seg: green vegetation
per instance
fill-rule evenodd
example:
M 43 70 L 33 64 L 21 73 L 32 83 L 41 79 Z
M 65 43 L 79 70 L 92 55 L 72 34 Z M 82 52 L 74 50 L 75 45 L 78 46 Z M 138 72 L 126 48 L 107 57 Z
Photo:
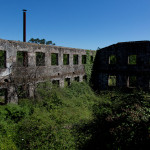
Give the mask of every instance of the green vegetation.
M 6 57 L 6 51 L 4 51 L 0 50 L 0 68 L 2 69 L 6 67 L 6 59 L 5 61 Z
M 150 146 L 150 101 L 144 93 L 136 92 L 132 94 L 127 94 L 119 92 L 102 92 L 97 96 L 85 82 L 79 83 L 74 81 L 71 85 L 64 88 L 58 88 L 57 85 L 52 87 L 51 83 L 45 82 L 47 83 L 40 83 L 36 91 L 36 99 L 19 99 L 19 105 L 15 105 L 11 104 L 0 106 L 0 149 L 5 150 L 24 150 L 28 149 L 57 150 L 73 150 L 80 149 L 89 150 L 104 149 L 108 150 L 117 149 L 121 150 L 128 149 L 146 149 L 147 146 Z
M 111 55 L 109 58 L 109 64 L 116 64 L 117 60 L 115 55 Z
M 27 42 L 32 43 L 40 44 L 51 45 L 57 45 L 51 41 L 47 41 L 44 39 L 34 38 L 36 39 L 32 38 Z
M 116 86 L 116 76 L 109 76 L 108 82 L 108 86 Z
M 136 65 L 136 55 L 129 55 L 128 60 L 128 64 L 132 65 Z
M 45 66 L 45 53 L 41 52 L 36 52 L 36 66 Z
M 74 53 L 73 58 L 73 64 L 76 65 L 78 64 L 78 55 L 75 55 Z
M 90 55 L 90 51 L 88 49 L 86 52 L 86 63 L 85 65 L 84 63 L 86 76 L 87 80 L 86 78 L 88 84 L 90 81 L 91 75 L 92 73 L 93 61 L 96 55 L 96 50 L 93 56 Z
M 69 54 L 63 54 L 63 65 L 69 65 Z
M 58 53 L 52 53 L 51 56 L 51 65 L 58 65 Z

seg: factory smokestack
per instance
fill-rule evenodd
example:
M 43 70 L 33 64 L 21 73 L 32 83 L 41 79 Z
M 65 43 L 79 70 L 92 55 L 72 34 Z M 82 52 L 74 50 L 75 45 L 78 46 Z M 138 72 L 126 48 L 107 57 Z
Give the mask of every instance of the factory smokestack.
M 26 11 L 28 10 L 23 9 L 23 42 L 26 42 Z

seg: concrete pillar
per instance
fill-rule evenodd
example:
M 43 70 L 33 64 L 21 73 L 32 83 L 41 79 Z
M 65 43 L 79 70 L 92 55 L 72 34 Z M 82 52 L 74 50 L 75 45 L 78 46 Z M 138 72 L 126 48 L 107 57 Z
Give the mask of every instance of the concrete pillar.
M 73 66 L 73 54 L 71 52 L 69 55 L 69 65 L 72 66 Z
M 48 66 L 46 67 L 51 66 L 51 54 L 47 52 L 45 54 L 45 66 Z
M 78 65 L 81 65 L 82 63 L 82 55 L 80 53 L 78 56 Z
M 31 83 L 29 86 L 29 96 L 30 98 L 34 97 L 35 93 L 34 92 L 34 88 L 35 88 Z
M 60 79 L 60 85 L 59 86 L 63 88 L 64 86 L 64 79 Z
M 63 54 L 64 53 L 60 52 L 58 54 L 58 65 L 61 66 L 63 65 Z
M 18 104 L 18 98 L 15 87 L 12 85 L 10 85 L 7 89 L 8 94 L 7 97 L 7 103 L 11 103 Z
M 32 67 L 36 66 L 36 53 L 32 52 L 30 53 L 29 51 L 28 56 L 28 66 L 31 67 L 32 65 Z

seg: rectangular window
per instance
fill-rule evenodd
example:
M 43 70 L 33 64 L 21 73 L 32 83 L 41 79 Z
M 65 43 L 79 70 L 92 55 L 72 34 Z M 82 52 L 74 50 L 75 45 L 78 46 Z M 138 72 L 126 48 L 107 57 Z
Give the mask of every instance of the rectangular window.
M 74 81 L 79 82 L 79 76 L 75 77 L 74 76 Z
M 64 87 L 70 86 L 71 82 L 70 83 L 70 78 L 65 78 L 64 85 Z
M 78 64 L 78 55 L 73 55 L 73 63 L 74 65 Z
M 63 65 L 69 65 L 69 54 L 63 54 Z
M 18 98 L 27 98 L 28 96 L 29 91 L 29 87 L 27 86 L 28 87 L 24 86 L 21 85 L 17 87 L 17 92 Z
M 128 64 L 132 65 L 136 65 L 136 55 L 129 55 L 128 58 Z
M 6 68 L 6 51 L 4 51 L 0 50 L 0 67 L 1 69 Z
M 90 56 L 90 62 L 93 63 L 94 61 L 94 57 L 92 56 Z
M 109 55 L 109 64 L 116 64 L 116 56 L 115 55 L 111 55 L 110 57 Z
M 51 65 L 58 65 L 58 53 L 52 53 L 51 56 Z
M 59 87 L 59 80 L 53 80 L 52 83 L 53 85 Z
M 130 76 L 129 75 L 128 80 L 127 86 L 130 87 L 136 87 L 137 85 L 137 81 L 136 76 Z
M 5 104 L 7 99 L 7 89 L 0 89 L 0 104 Z
M 36 52 L 36 66 L 45 66 L 45 53 L 41 52 Z
M 22 66 L 27 67 L 28 65 L 28 57 L 27 52 L 22 51 L 18 51 L 17 54 L 17 64 L 18 66 Z
M 108 81 L 108 86 L 116 86 L 116 76 L 109 76 Z
M 82 64 L 86 64 L 86 55 L 82 55 Z
M 87 82 L 87 75 L 84 75 L 83 77 L 83 81 L 86 82 Z

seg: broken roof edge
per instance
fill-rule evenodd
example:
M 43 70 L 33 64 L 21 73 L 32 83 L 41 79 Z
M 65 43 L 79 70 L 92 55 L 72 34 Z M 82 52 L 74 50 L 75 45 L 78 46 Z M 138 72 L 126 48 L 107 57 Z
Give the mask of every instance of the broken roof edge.
M 59 48 L 63 48 L 70 49 L 75 50 L 73 49 L 84 51 L 88 51 L 86 50 L 91 51 L 95 51 L 97 50 L 85 49 L 77 48 L 67 47 L 52 45 L 41 44 L 33 43 L 19 41 L 11 40 L 1 39 L 0 37 L 0 41 L 3 41 L 13 43 L 22 44 L 26 44 L 32 46 L 39 46 L 46 47 Z
M 98 49 L 100 50 L 111 47 L 124 44 L 132 44 L 139 43 L 137 44 L 144 43 L 149 43 L 150 45 L 150 41 L 148 40 L 142 40 L 140 41 L 128 41 L 122 42 L 118 42 L 114 44 L 111 44 L 111 45 Z

